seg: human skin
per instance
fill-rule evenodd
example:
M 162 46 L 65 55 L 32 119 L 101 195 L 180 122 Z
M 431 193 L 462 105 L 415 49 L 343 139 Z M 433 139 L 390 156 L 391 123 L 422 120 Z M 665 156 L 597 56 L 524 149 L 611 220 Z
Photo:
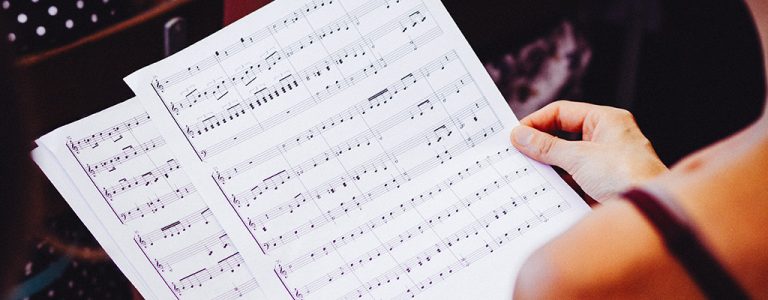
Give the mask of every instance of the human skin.
M 659 176 L 639 183 L 648 190 L 676 201 L 691 220 L 703 242 L 752 298 L 768 298 L 768 252 L 764 251 L 768 246 L 765 231 L 768 225 L 768 111 L 764 109 L 762 116 L 753 124 L 732 136 L 692 154 Z M 543 247 L 530 257 L 519 274 L 515 290 L 515 298 L 523 299 L 576 298 L 700 298 L 704 296 L 682 267 L 666 250 L 659 235 L 635 207 L 619 198 L 607 199 L 572 228 Z M 747 1 L 760 33 L 764 56 L 768 45 L 768 1 Z
M 610 198 L 632 186 L 659 175 L 668 170 L 658 157 L 647 138 L 642 134 L 630 112 L 623 109 L 569 101 L 556 101 L 533 113 L 520 121 L 521 125 L 512 131 L 512 143 L 520 151 L 529 157 L 544 163 L 559 166 L 572 176 L 582 190 L 595 200 L 600 201 Z M 581 134 L 582 140 L 570 141 L 559 138 L 549 133 L 561 131 Z

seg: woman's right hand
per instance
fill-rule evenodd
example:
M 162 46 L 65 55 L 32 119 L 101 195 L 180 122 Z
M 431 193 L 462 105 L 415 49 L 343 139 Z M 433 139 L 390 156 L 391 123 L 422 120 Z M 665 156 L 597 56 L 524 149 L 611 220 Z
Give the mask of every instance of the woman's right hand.
M 641 133 L 631 113 L 621 109 L 584 103 L 565 101 L 558 101 L 548 105 L 520 121 L 521 125 L 513 129 L 511 137 L 513 145 L 522 153 L 540 162 L 560 167 L 570 174 L 582 190 L 597 201 L 602 201 L 632 186 L 654 177 L 669 170 L 658 157 L 647 138 Z M 557 131 L 562 131 L 582 134 L 582 141 L 570 141 L 558 138 L 550 134 Z

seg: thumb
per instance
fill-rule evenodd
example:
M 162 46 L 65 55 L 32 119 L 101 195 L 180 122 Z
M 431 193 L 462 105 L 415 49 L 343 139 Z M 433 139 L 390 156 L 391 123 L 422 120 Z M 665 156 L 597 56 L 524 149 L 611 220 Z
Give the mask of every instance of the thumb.
M 558 166 L 571 173 L 573 166 L 575 166 L 582 155 L 578 142 L 567 141 L 530 127 L 524 125 L 520 125 L 512 130 L 511 140 L 513 144 L 519 151 L 533 159 L 546 164 Z

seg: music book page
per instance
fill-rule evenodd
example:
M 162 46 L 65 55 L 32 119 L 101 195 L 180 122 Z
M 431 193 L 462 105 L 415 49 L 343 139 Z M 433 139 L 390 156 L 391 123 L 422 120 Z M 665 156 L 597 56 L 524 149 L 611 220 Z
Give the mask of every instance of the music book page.
M 56 130 L 38 140 L 39 147 L 34 154 L 35 159 L 114 261 L 137 287 L 144 297 L 154 299 L 210 299 L 261 298 L 265 297 L 257 281 L 245 265 L 243 257 L 201 197 L 201 193 L 191 181 L 183 164 L 173 154 L 169 146 L 137 99 L 133 99 Z
M 562 231 L 588 211 L 586 204 L 549 168 L 525 158 L 511 147 L 508 137 L 517 120 L 439 0 L 287 0 L 275 2 L 182 51 L 125 78 L 175 154 L 172 159 L 154 159 L 149 178 L 172 179 L 182 165 L 205 203 L 183 208 L 190 217 L 209 208 L 228 237 L 269 298 L 315 299 L 338 298 L 510 298 L 517 269 L 530 252 Z M 164 252 L 152 267 L 186 274 L 197 269 Z M 120 197 L 122 188 L 133 180 L 145 185 L 148 179 L 134 174 L 125 182 L 100 188 L 104 197 Z M 165 241 L 162 231 L 150 231 L 150 223 L 138 222 L 145 230 L 134 239 Z M 211 236 L 199 241 L 219 251 L 225 242 L 215 239 L 219 232 L 211 229 Z M 196 283 L 195 289 L 207 290 L 210 281 Z
M 119 246 L 114 240 L 110 233 L 100 222 L 85 200 L 76 186 L 71 180 L 64 169 L 59 163 L 58 159 L 46 147 L 37 147 L 32 151 L 31 155 L 34 161 L 41 169 L 53 184 L 57 191 L 62 195 L 77 214 L 89 231 L 97 240 L 102 248 L 107 252 L 110 257 L 141 294 L 148 298 L 157 298 L 138 273 L 135 268 L 125 256 Z

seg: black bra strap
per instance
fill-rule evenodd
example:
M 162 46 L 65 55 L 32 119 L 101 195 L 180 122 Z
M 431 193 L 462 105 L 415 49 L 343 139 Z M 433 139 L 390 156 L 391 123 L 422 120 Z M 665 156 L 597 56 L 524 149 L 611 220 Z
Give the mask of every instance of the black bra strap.
M 684 268 L 703 293 L 710 299 L 748 299 L 747 294 L 735 280 L 706 248 L 696 234 L 683 217 L 673 213 L 670 208 L 653 195 L 641 189 L 633 189 L 621 195 L 635 206 L 652 225 L 661 236 L 668 250 Z

